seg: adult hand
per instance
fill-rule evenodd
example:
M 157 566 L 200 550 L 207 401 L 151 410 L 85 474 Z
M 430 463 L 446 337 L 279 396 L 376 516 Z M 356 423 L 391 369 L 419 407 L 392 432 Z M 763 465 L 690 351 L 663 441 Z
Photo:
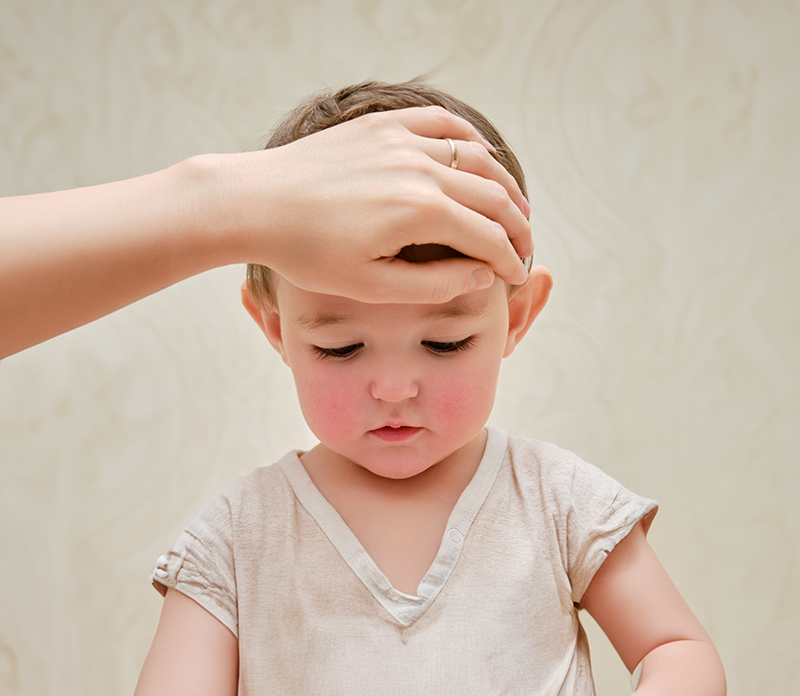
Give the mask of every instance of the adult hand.
M 4 199 L 0 205 L 2 248 L 0 263 L 0 358 L 93 320 L 192 275 L 225 264 L 251 262 L 266 264 L 300 287 L 375 302 L 440 302 L 491 283 L 494 273 L 513 283 L 523 283 L 526 275 L 519 257 L 531 254 L 530 230 L 525 217 L 530 210 L 510 175 L 491 158 L 476 131 L 464 121 L 434 106 L 368 115 L 274 150 L 228 155 L 203 155 L 143 177 L 79 189 Z M 472 258 L 455 258 L 416 264 L 396 258 L 403 246 L 445 244 Z M 450 169 L 451 147 L 442 137 L 459 140 L 459 170 Z
M 275 149 L 238 157 L 230 170 L 233 208 L 249 216 L 239 232 L 246 237 L 245 260 L 269 266 L 298 286 L 314 291 L 343 295 L 367 302 L 441 302 L 463 293 L 490 285 L 495 273 L 510 283 L 522 284 L 528 276 L 520 258 L 532 254 L 528 205 L 512 176 L 490 155 L 484 140 L 469 123 L 438 107 L 425 107 L 370 114 Z M 441 244 L 460 252 L 464 257 L 411 264 L 397 256 L 404 246 Z M 451 168 L 451 148 L 445 137 L 457 140 L 458 169 Z M 263 182 L 270 181 L 272 209 L 264 207 Z

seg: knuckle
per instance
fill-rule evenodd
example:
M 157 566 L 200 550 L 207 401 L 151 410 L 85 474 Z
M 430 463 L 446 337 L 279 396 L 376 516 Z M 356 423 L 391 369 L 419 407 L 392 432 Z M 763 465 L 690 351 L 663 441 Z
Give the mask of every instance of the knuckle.
M 499 223 L 492 221 L 490 225 L 490 232 L 489 239 L 494 251 L 499 255 L 506 249 L 509 243 L 506 229 Z
M 411 172 L 427 179 L 432 174 L 435 163 L 432 159 L 421 151 L 415 148 L 411 148 L 405 151 L 404 166 L 407 171 Z
M 488 159 L 490 156 L 485 146 L 480 143 L 470 140 L 468 141 L 459 141 L 459 148 L 463 153 L 467 155 L 477 163 L 479 169 L 483 170 L 489 164 Z
M 386 125 L 388 120 L 385 112 L 371 112 L 359 117 L 359 121 L 367 128 L 373 131 L 382 130 Z
M 441 121 L 445 121 L 449 119 L 450 114 L 451 113 L 444 108 L 438 105 L 432 105 L 425 107 L 433 116 L 441 120 Z
M 392 167 L 402 172 L 419 175 L 429 175 L 433 169 L 433 160 L 411 142 L 406 134 L 395 134 L 386 139 L 387 146 L 391 148 L 391 161 Z
M 412 205 L 423 215 L 427 216 L 434 215 L 439 215 L 442 207 L 443 197 L 441 190 L 434 186 L 418 186 L 406 191 L 405 199 L 407 203 Z
M 409 139 L 408 132 L 402 128 L 396 128 L 392 122 L 384 121 L 378 131 L 379 140 L 377 147 L 392 151 L 392 157 L 397 157 L 408 149 Z
M 496 181 L 492 180 L 487 180 L 487 193 L 490 203 L 494 208 L 503 210 L 509 207 L 511 201 L 507 191 L 503 185 Z
M 452 131 L 457 118 L 456 116 L 446 109 L 437 105 L 433 105 L 425 107 L 436 123 L 437 129 L 441 131 Z
M 392 194 L 391 205 L 398 219 L 402 220 L 404 224 L 398 226 L 396 233 L 399 241 L 410 243 L 419 238 L 423 230 L 438 229 L 446 220 L 446 202 L 442 193 L 436 187 L 428 186 L 411 185 L 398 187 Z

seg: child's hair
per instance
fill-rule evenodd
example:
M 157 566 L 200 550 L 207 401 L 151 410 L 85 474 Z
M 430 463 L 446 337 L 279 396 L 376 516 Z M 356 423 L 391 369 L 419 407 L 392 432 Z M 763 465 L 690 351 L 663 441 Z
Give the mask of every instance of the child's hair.
M 427 84 L 412 81 L 404 83 L 392 84 L 373 81 L 368 81 L 337 90 L 326 90 L 310 96 L 291 111 L 276 128 L 265 144 L 264 149 L 280 147 L 322 130 L 351 120 L 369 113 L 436 105 L 470 122 L 495 149 L 493 156 L 514 178 L 523 195 L 527 197 L 524 175 L 520 163 L 498 131 L 484 115 L 463 102 Z M 275 302 L 271 270 L 264 265 L 247 264 L 247 282 L 256 300 L 262 303 L 271 304 Z

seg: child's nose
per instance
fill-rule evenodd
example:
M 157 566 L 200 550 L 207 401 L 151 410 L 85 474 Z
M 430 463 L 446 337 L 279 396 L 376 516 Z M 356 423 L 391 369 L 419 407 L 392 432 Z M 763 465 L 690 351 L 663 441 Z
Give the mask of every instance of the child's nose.
M 397 402 L 416 397 L 419 392 L 419 384 L 417 379 L 406 374 L 402 370 L 389 368 L 373 379 L 371 386 L 371 393 L 374 399 L 390 402 Z

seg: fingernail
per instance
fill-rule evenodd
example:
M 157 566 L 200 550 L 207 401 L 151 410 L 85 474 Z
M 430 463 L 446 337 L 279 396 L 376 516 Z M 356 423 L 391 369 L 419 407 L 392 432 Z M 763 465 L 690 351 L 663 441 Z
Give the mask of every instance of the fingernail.
M 492 273 L 485 269 L 479 269 L 473 272 L 466 288 L 466 292 L 470 292 L 483 289 L 491 286 L 494 281 L 494 277 Z
M 531 208 L 529 201 L 525 198 L 523 196 L 523 213 L 528 219 L 530 218 Z

